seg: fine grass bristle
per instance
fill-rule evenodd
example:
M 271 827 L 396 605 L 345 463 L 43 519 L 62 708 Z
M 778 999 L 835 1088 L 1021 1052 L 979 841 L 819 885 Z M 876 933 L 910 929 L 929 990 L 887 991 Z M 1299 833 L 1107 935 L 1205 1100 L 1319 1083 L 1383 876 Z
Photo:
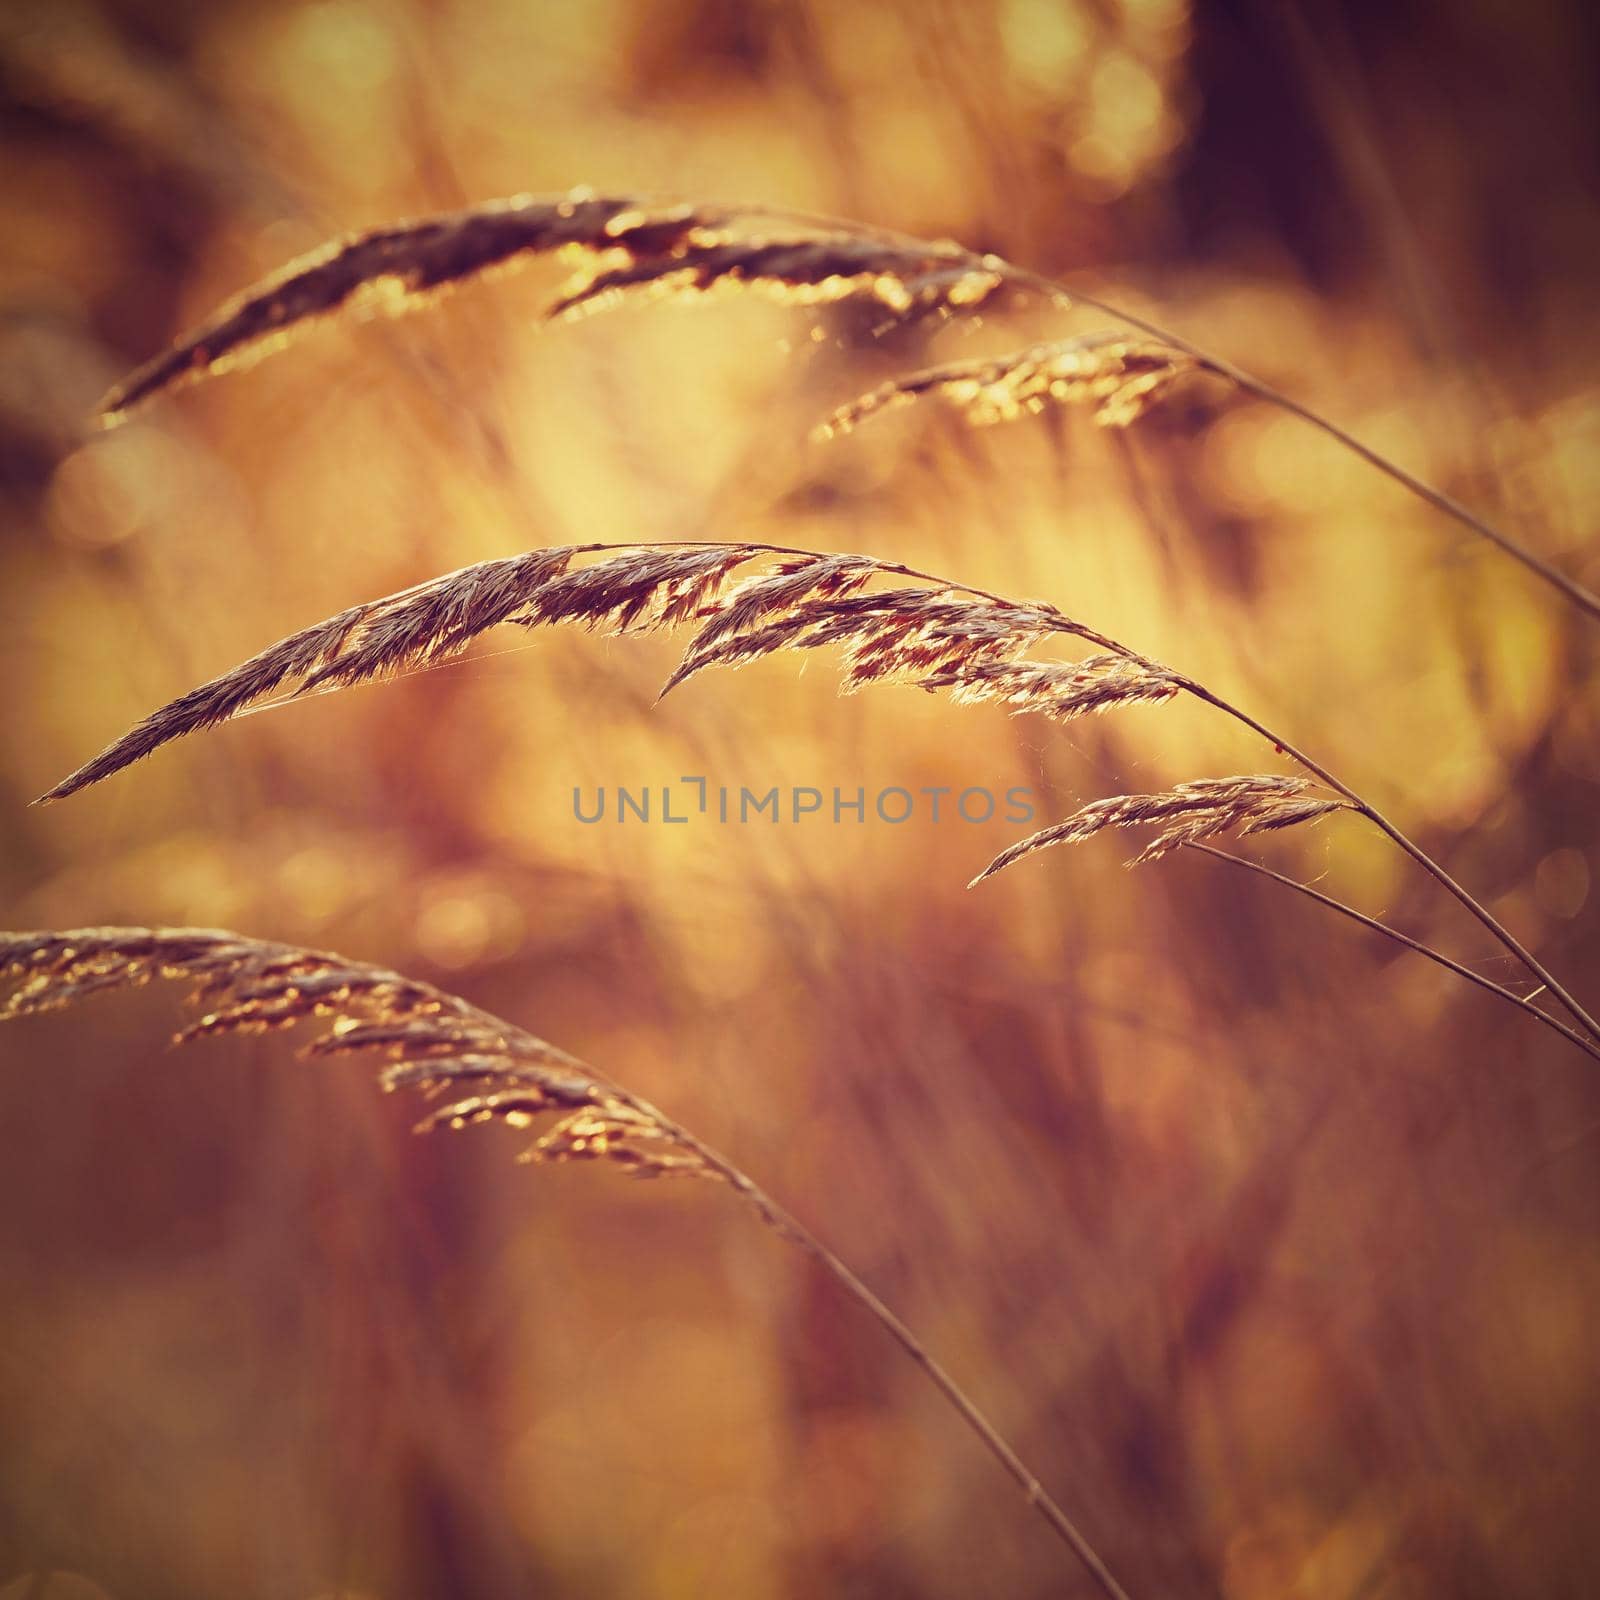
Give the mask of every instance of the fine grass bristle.
M 1097 654 L 1072 663 L 1008 660 L 974 662 L 923 680 L 922 687 L 932 691 L 949 688 L 956 703 L 998 702 L 1015 711 L 1037 711 L 1061 721 L 1135 702 L 1159 703 L 1181 692 L 1179 678 L 1161 668 L 1117 654 Z

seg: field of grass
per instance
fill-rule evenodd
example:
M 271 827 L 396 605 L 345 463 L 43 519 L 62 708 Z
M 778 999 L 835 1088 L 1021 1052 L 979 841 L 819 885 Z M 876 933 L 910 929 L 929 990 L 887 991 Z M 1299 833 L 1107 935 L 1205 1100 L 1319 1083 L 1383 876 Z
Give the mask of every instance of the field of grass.
M 1240 8 L 1162 0 L 948 0 L 938 5 L 515 0 L 43 0 L 0 17 L 0 666 L 10 690 L 0 755 L 0 926 L 78 934 L 0 942 L 14 1018 L 0 1032 L 0 1597 L 4 1600 L 501 1596 L 1182 1596 L 1362 1600 L 1587 1595 L 1600 1555 L 1587 1489 L 1600 1465 L 1600 921 L 1600 585 L 1593 24 L 1578 5 Z

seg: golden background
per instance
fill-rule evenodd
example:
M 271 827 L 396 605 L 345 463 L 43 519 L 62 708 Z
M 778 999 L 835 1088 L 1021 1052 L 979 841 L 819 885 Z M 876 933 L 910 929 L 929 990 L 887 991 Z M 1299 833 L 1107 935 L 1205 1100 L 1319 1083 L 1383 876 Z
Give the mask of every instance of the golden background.
M 825 656 L 704 675 L 653 708 L 671 642 L 499 634 L 450 668 L 241 720 L 43 811 L 25 803 L 145 712 L 290 630 L 472 560 L 570 540 L 742 536 L 881 555 L 1059 606 L 1258 711 L 1396 815 L 1587 997 L 1599 973 L 1600 702 L 1593 626 L 1518 568 L 1288 416 L 1200 383 L 1126 435 L 1071 415 L 980 431 L 929 405 L 819 445 L 807 433 L 832 406 L 894 373 L 1103 323 L 1024 311 L 886 333 L 856 306 L 811 312 L 722 297 L 541 326 L 554 267 L 467 288 L 423 317 L 322 330 L 286 355 L 89 437 L 83 423 L 103 387 L 255 278 L 344 229 L 570 185 L 807 207 L 991 249 L 1151 314 L 1317 406 L 1595 585 L 1600 445 L 1595 21 L 1585 5 L 1477 0 L 1334 10 L 1133 0 L 602 0 L 109 0 L 0 10 L 0 664 L 5 696 L 0 878 L 10 927 L 190 922 L 335 949 L 428 977 L 596 1062 L 728 1151 L 859 1269 L 990 1411 L 1134 1595 L 1381 1599 L 1594 1593 L 1600 1460 L 1600 1087 L 1591 1064 L 1523 1016 L 1266 882 L 1185 857 L 1127 873 L 1128 839 L 1043 854 L 969 893 L 966 880 L 1024 829 L 992 824 L 579 827 L 570 796 L 600 784 L 1029 785 L 1046 821 L 1096 796 L 1272 766 L 1271 753 L 1199 706 L 1141 707 L 1064 727 L 883 687 L 841 700 Z M 167 1051 L 177 996 L 158 990 L 8 1027 L 0 1040 L 0 1597 L 21 1597 L 1026 1596 L 1080 1592 L 1063 1550 L 883 1333 L 718 1189 L 518 1166 L 509 1132 L 411 1139 L 415 1106 L 271 1039 Z M 1370 830 L 1341 818 L 1256 852 L 1512 981 L 1471 923 Z

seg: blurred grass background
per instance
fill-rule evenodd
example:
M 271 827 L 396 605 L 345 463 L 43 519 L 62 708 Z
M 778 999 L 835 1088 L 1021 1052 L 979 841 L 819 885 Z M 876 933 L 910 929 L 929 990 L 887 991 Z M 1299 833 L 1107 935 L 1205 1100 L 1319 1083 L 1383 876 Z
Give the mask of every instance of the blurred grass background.
M 989 248 L 1145 310 L 1316 404 L 1596 586 L 1600 428 L 1595 14 L 1576 0 L 1289 8 L 1157 0 L 311 0 L 14 0 L 0 12 L 0 670 L 6 683 L 0 871 L 9 926 L 195 922 L 342 950 L 438 980 L 601 1064 L 726 1149 L 842 1251 L 986 1405 L 1136 1596 L 1225 1594 L 1231 1600 L 1590 1595 L 1600 1558 L 1590 1485 L 1600 1466 L 1600 1098 L 1590 1065 L 1523 1017 L 1271 886 L 1196 859 L 1125 873 L 1123 842 L 1046 855 L 968 894 L 1014 825 L 579 827 L 570 792 L 600 784 L 1029 785 L 1049 818 L 1092 796 L 1265 766 L 1262 749 L 1196 707 L 1144 708 L 1063 729 L 887 689 L 840 701 L 826 661 L 707 675 L 651 710 L 672 645 L 541 634 L 436 673 L 245 719 L 45 812 L 24 803 L 154 705 L 332 610 L 479 558 L 572 539 L 706 536 L 867 550 L 1059 605 L 1257 709 L 1386 807 L 1589 996 L 1599 967 L 1600 719 L 1595 636 L 1562 601 L 1292 420 L 1202 387 L 1125 437 L 1073 417 L 975 433 L 930 406 L 821 446 L 806 433 L 836 402 L 914 363 L 1003 349 L 1074 324 L 1018 314 L 884 335 L 856 308 L 814 314 L 725 299 L 538 326 L 551 273 L 474 286 L 425 318 L 335 330 L 86 443 L 81 423 L 103 386 L 245 283 L 333 233 L 504 194 L 588 185 L 811 207 Z M 411 1139 L 412 1108 L 269 1040 L 166 1052 L 177 1001 L 157 991 L 7 1028 L 0 1042 L 0 1594 L 10 1600 L 215 1596 L 1045 1596 L 1076 1580 L 1042 1526 L 894 1348 L 720 1192 L 516 1166 L 513 1135 Z M 1351 821 L 1261 844 L 1260 854 L 1509 978 L 1459 913 Z

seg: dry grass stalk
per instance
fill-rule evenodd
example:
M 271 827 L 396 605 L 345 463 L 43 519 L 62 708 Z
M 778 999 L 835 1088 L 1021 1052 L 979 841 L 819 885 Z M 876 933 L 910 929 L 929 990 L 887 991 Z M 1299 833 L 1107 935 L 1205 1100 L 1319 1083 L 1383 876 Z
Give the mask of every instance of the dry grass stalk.
M 1298 879 L 1286 875 L 1262 863 L 1224 851 L 1198 840 L 1183 841 L 1185 848 L 1239 868 L 1283 886 L 1410 951 L 1420 955 L 1477 987 L 1515 1006 L 1600 1062 L 1600 1042 L 1586 1037 L 1565 1022 L 1532 1004 L 1531 999 L 1489 978 L 1436 949 Z
M 695 1175 L 722 1182 L 735 1191 L 768 1225 L 814 1260 L 903 1347 L 1020 1487 L 1026 1498 L 1068 1545 L 1107 1600 L 1129 1599 L 1087 1541 L 981 1411 L 908 1329 L 841 1260 L 731 1162 L 651 1105 L 551 1044 L 434 986 L 334 954 L 249 939 L 229 932 L 191 929 L 91 928 L 53 933 L 0 934 L 0 981 L 16 985 L 0 1007 L 0 1020 L 63 1008 L 96 993 L 165 978 L 190 983 L 192 1000 L 208 1008 L 177 1041 L 308 1024 L 319 1030 L 306 1051 L 314 1057 L 365 1053 L 386 1061 L 379 1080 L 386 1089 L 415 1088 L 445 1103 L 429 1111 L 417 1131 L 494 1121 L 522 1130 L 551 1115 L 555 1123 L 522 1156 L 542 1163 L 579 1159 L 607 1162 L 640 1176 Z
M 1197 372 L 1213 370 L 1197 358 L 1152 341 L 1130 339 L 1117 333 L 1099 332 L 1068 340 L 1039 344 L 1000 358 L 966 360 L 924 369 L 890 381 L 834 410 L 813 432 L 818 439 L 831 439 L 882 413 L 932 397 L 956 409 L 974 426 L 986 426 L 1034 415 L 1054 404 L 1086 404 L 1102 427 L 1125 428 L 1137 422 L 1165 398 L 1179 381 Z
M 1004 282 L 1000 272 L 952 243 L 879 241 L 843 230 L 751 240 L 728 231 L 739 210 L 706 205 L 656 204 L 625 196 L 601 197 L 580 189 L 560 198 L 515 197 L 452 214 L 397 224 L 341 239 L 289 264 L 220 307 L 209 319 L 110 391 L 97 407 L 102 424 L 113 425 L 162 392 L 248 367 L 322 322 L 341 316 L 401 315 L 422 308 L 452 289 L 556 253 L 581 263 L 546 312 L 555 319 L 604 308 L 626 297 L 754 291 L 790 304 L 821 304 L 865 295 L 898 317 L 967 310 L 986 302 Z
M 1088 804 L 1071 816 L 1007 848 L 974 880 L 974 884 L 998 873 L 1022 858 L 1051 845 L 1084 842 L 1107 830 L 1159 824 L 1161 832 L 1129 863 L 1135 865 L 1156 861 L 1181 845 L 1229 833 L 1243 836 L 1282 829 L 1322 818 L 1335 811 L 1353 809 L 1346 800 L 1316 794 L 1306 779 L 1268 774 L 1190 781 L 1163 792 L 1110 797 Z
M 556 251 L 583 254 L 605 267 L 663 259 L 725 226 L 730 214 L 717 208 L 684 206 L 646 207 L 628 197 L 607 198 L 578 191 L 561 198 L 512 197 L 453 214 L 400 223 L 341 239 L 295 261 L 228 302 L 182 340 L 115 387 L 99 405 L 102 421 L 114 424 L 154 395 L 212 376 L 241 369 L 285 346 L 293 336 L 333 317 L 399 314 L 420 308 L 449 289 Z
M 696 294 L 750 290 L 793 303 L 816 304 L 865 294 L 896 317 L 970 314 L 1007 289 L 1033 294 L 1060 308 L 1078 301 L 1155 342 L 1129 348 L 1125 359 L 1139 369 L 1104 402 L 1103 421 L 1134 420 L 1172 380 L 1162 374 L 1183 364 L 1212 373 L 1316 428 L 1418 497 L 1503 550 L 1598 620 L 1600 598 L 1451 497 L 1425 483 L 1318 413 L 1220 357 L 1136 314 L 994 256 L 839 219 L 771 208 L 665 203 L 633 197 L 600 197 L 581 189 L 551 200 L 523 196 L 353 236 L 299 260 L 229 302 L 202 325 L 112 390 L 98 410 L 108 426 L 161 392 L 243 366 L 286 344 L 294 333 L 338 314 L 404 313 L 427 304 L 443 291 L 556 250 L 580 257 L 586 264 L 558 296 L 549 314 L 566 315 L 639 293 Z M 991 387 L 1000 390 L 1042 382 L 1049 393 L 1050 345 L 1003 360 Z M 786 231 L 741 239 L 732 226 L 740 220 Z M 890 402 L 866 400 L 861 416 Z
M 290 699 L 417 669 L 458 653 L 480 634 L 504 623 L 528 628 L 568 623 L 603 632 L 630 633 L 694 625 L 693 638 L 663 693 L 709 665 L 737 666 L 781 651 L 836 645 L 843 649 L 847 693 L 874 682 L 908 682 L 974 699 L 995 698 L 1064 718 L 1117 701 L 1164 698 L 1176 691 L 1177 679 L 1125 654 L 1116 673 L 1097 663 L 1030 663 L 1020 653 L 1051 634 L 1075 633 L 1100 643 L 1099 637 L 1047 605 L 1006 602 L 937 580 L 868 593 L 864 585 L 876 578 L 909 576 L 906 568 L 863 556 L 812 554 L 753 544 L 688 544 L 632 547 L 564 546 L 484 562 L 347 610 L 279 641 L 238 666 L 158 709 L 41 798 L 59 800 L 99 781 L 173 740 L 238 716 L 287 688 Z M 613 551 L 592 566 L 572 567 L 575 556 Z M 734 585 L 738 570 L 760 560 L 767 565 Z M 1011 669 L 1002 691 L 999 669 Z
M 333 955 L 216 931 L 105 928 L 0 936 L 0 977 L 17 984 L 0 1008 L 1 1020 L 67 1007 L 104 990 L 140 986 L 158 978 L 188 982 L 204 1014 L 177 1034 L 177 1042 L 312 1023 L 320 1030 L 306 1052 L 318 1057 L 366 1053 L 388 1061 L 379 1078 L 385 1089 L 412 1088 L 446 1102 L 430 1111 L 419 1129 L 494 1120 L 521 1129 L 552 1113 L 558 1119 L 525 1153 L 529 1160 L 606 1159 L 644 1176 L 685 1173 L 715 1175 L 698 1153 L 627 1097 L 602 1084 L 585 1064 L 525 1031 L 478 1010 L 457 997 L 397 973 Z
M 1589 1036 L 1600 1042 L 1600 1023 L 1492 913 L 1378 809 L 1309 754 L 1199 682 L 1165 667 L 1042 602 L 1017 602 L 905 566 L 858 555 L 819 554 L 764 543 L 687 543 L 569 546 L 480 564 L 356 608 L 281 641 L 240 666 L 157 710 L 41 798 L 59 799 L 95 783 L 175 738 L 241 713 L 295 678 L 290 698 L 413 669 L 461 648 L 486 629 L 504 622 L 529 627 L 564 622 L 616 633 L 697 624 L 684 658 L 665 686 L 668 690 L 707 665 L 737 665 L 782 651 L 839 645 L 845 657 L 845 691 L 892 680 L 1066 718 L 1122 704 L 1190 695 L 1250 729 L 1375 826 L 1457 900 L 1555 998 Z M 1092 657 L 1074 664 L 1029 662 L 1021 653 L 1057 633 L 1085 639 L 1119 664 Z M 1301 795 L 1248 832 L 1315 820 L 1333 806 Z M 914 586 L 871 592 L 865 584 L 879 577 L 910 579 Z M 767 570 L 734 583 L 741 566 L 768 560 Z M 590 567 L 570 568 L 574 556 L 607 556 Z M 1183 825 L 1208 833 L 1197 812 Z M 1017 857 L 1009 851 L 982 878 Z

